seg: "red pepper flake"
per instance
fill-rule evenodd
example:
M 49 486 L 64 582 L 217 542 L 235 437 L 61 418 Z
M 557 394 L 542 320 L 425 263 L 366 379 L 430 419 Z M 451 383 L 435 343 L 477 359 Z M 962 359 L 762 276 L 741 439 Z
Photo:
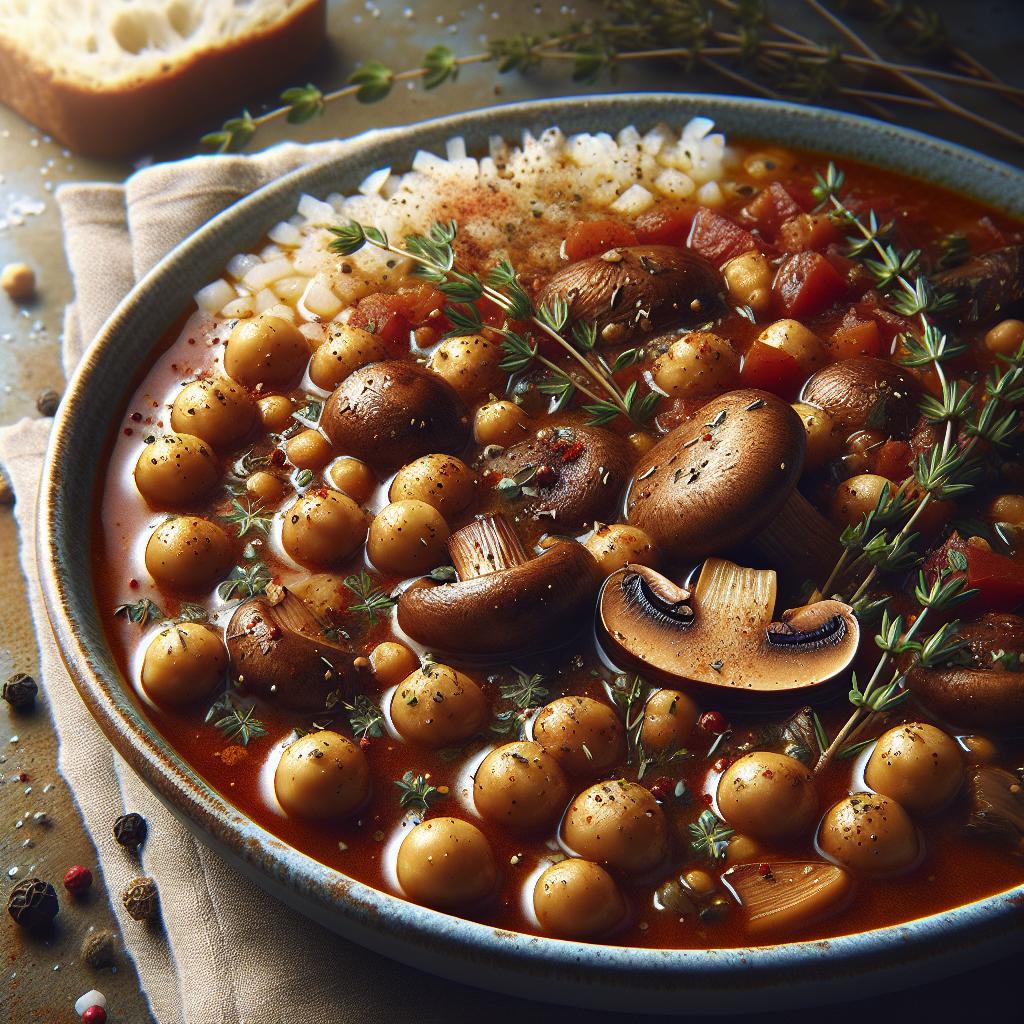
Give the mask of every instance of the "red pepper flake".
M 130 418 L 132 421 L 137 423 L 142 421 L 142 414 L 138 412 L 135 412 L 131 414 Z
M 702 437 L 702 441 L 708 442 L 712 440 L 713 436 L 711 433 L 705 433 Z
M 125 436 L 131 436 L 133 433 L 133 429 L 130 427 L 125 427 L 123 431 Z
M 774 777 L 774 773 L 771 769 L 767 768 L 762 772 L 762 777 L 770 780 Z
M 213 754 L 226 766 L 232 767 L 244 761 L 248 756 L 248 752 L 246 748 L 238 744 L 232 744 Z
M 191 345 L 195 345 L 196 343 L 196 339 L 192 337 L 191 336 L 188 340 L 187 338 L 187 344 Z
M 699 719 L 699 727 L 706 732 L 717 734 L 722 734 L 728 730 L 728 723 L 724 716 L 719 711 L 709 711 L 702 714 Z
M 711 793 L 706 793 L 702 795 L 702 800 L 706 807 L 711 807 L 713 804 L 713 797 Z
M 135 590 L 139 588 L 139 582 L 136 578 L 131 578 L 128 582 L 129 588 Z
M 279 467 L 284 465 L 286 461 L 285 452 L 276 447 L 270 455 L 270 460 L 273 465 Z
M 581 440 L 577 440 L 568 446 L 562 453 L 561 458 L 563 463 L 567 463 L 576 459 L 585 451 L 585 445 Z
M 758 867 L 758 872 L 761 877 L 768 878 L 773 874 L 769 863 L 760 863 Z

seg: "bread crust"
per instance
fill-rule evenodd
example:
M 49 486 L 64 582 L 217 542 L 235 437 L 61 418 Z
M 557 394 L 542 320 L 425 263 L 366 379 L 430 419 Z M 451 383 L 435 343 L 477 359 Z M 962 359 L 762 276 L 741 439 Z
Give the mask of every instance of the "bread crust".
M 94 88 L 55 78 L 51 69 L 29 63 L 22 52 L 0 35 L 0 100 L 76 153 L 97 158 L 117 158 L 142 154 L 159 142 L 222 114 L 238 113 L 245 101 L 278 87 L 314 58 L 326 40 L 326 0 L 312 0 L 281 21 L 234 43 L 204 49 L 176 63 L 170 58 L 162 74 L 109 88 Z

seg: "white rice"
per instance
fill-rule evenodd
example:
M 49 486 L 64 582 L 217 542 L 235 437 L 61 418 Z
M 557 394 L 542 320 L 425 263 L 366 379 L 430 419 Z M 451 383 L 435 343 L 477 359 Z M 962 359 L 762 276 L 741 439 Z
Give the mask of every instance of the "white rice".
M 195 295 L 201 311 L 230 319 L 283 308 L 301 323 L 317 323 L 346 316 L 346 311 L 364 295 L 403 283 L 408 268 L 388 254 L 370 246 L 343 260 L 327 250 L 333 238 L 328 229 L 354 221 L 379 228 L 394 242 L 424 231 L 436 220 L 457 220 L 459 257 L 486 267 L 515 251 L 517 268 L 526 278 L 557 265 L 561 242 L 572 223 L 603 212 L 631 219 L 663 200 L 693 199 L 711 208 L 723 204 L 733 187 L 727 176 L 740 160 L 708 118 L 696 117 L 677 131 L 663 124 L 643 133 L 629 126 L 614 136 L 606 133 L 566 135 L 552 127 L 536 137 L 526 132 L 518 147 L 492 137 L 486 157 L 469 157 L 463 138 L 449 139 L 443 156 L 422 151 L 415 153 L 409 172 L 399 175 L 385 167 L 368 175 L 354 195 L 302 196 L 296 215 L 272 227 L 268 244 L 257 254 L 241 253 L 228 262 L 224 275 Z

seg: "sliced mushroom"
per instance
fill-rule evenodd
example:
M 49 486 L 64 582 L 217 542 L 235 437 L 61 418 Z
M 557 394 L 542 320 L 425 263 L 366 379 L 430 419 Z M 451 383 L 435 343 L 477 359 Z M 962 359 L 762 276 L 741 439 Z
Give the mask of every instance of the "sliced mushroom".
M 707 558 L 692 594 L 646 566 L 628 566 L 607 578 L 599 602 L 599 620 L 612 651 L 664 682 L 699 684 L 719 692 L 804 695 L 806 691 L 843 671 L 856 655 L 860 628 L 850 606 L 829 599 L 783 612 L 779 621 L 773 621 L 776 592 L 776 572 L 741 567 L 724 559 Z
M 449 552 L 459 580 L 437 586 L 425 584 L 408 588 L 398 600 L 398 624 L 411 638 L 431 649 L 487 658 L 560 645 L 573 638 L 590 618 L 601 577 L 594 558 L 576 541 L 561 539 L 535 558 L 528 554 L 509 520 L 501 514 L 485 516 L 460 529 L 449 539 Z
M 504 481 L 511 481 L 508 495 L 516 511 L 551 520 L 555 529 L 574 529 L 611 517 L 629 477 L 631 453 L 627 442 L 612 432 L 597 427 L 564 426 L 542 428 L 532 437 L 509 448 L 485 464 L 486 471 L 498 480 L 499 494 Z
M 839 431 L 847 435 L 859 430 L 874 430 L 891 436 L 909 437 L 919 420 L 920 385 L 910 373 L 893 363 L 886 360 L 864 357 L 843 360 L 829 365 L 812 375 L 803 388 L 801 401 L 824 410 L 834 421 Z
M 975 256 L 959 266 L 934 275 L 931 281 L 939 293 L 952 293 L 955 302 L 941 313 L 944 319 L 971 323 L 988 321 L 1007 314 L 1010 309 L 1024 300 L 1024 245 L 1016 244 Z
M 569 323 L 582 322 L 595 325 L 601 340 L 610 345 L 626 343 L 635 332 L 645 336 L 655 332 L 702 323 L 712 319 L 721 306 L 721 294 L 725 287 L 721 275 L 708 261 L 692 250 L 667 246 L 635 246 L 610 249 L 605 253 L 567 265 L 552 277 L 537 297 L 537 305 L 552 304 L 559 298 L 569 304 Z
M 357 457 L 373 465 L 394 466 L 408 463 L 421 456 L 432 453 L 457 454 L 466 446 L 470 430 L 470 418 L 466 406 L 451 386 L 436 374 L 412 362 L 391 360 L 365 366 L 350 374 L 326 401 L 320 424 L 337 450 L 345 455 Z
M 266 593 L 246 600 L 234 612 L 227 627 L 226 640 L 233 669 L 245 689 L 289 709 L 313 711 L 322 710 L 332 692 L 350 689 L 355 674 L 353 653 L 332 642 L 302 600 L 283 587 L 269 586 Z
M 979 836 L 1007 843 L 1020 852 L 1024 852 L 1024 780 L 1018 775 L 1000 768 L 987 766 L 976 769 L 969 774 L 968 785 L 970 808 L 966 829 Z
M 853 895 L 854 882 L 850 874 L 837 865 L 822 861 L 787 861 L 737 865 L 724 872 L 721 879 L 748 914 L 748 929 L 754 936 L 772 932 L 777 935 L 791 935 L 842 910 Z

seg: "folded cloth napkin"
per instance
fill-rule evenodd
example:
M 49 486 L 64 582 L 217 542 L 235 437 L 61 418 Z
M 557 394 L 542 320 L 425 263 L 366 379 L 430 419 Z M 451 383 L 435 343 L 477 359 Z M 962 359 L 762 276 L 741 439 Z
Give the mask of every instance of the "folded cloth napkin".
M 141 852 L 143 871 L 156 879 L 161 897 L 163 929 L 148 929 L 130 919 L 114 898 L 126 940 L 158 1024 L 292 1024 L 456 1021 L 486 1014 L 492 1020 L 527 1014 L 535 1021 L 547 1017 L 547 1009 L 447 983 L 401 966 L 343 940 L 277 902 L 194 839 L 116 755 L 82 703 L 62 663 L 46 617 L 35 565 L 36 497 L 50 420 L 25 420 L 0 432 L 0 460 L 14 488 L 23 567 L 40 648 L 42 683 L 59 738 L 59 764 L 95 843 L 109 892 L 117 895 L 139 871 L 139 864 L 112 840 L 111 825 L 118 814 L 136 810 L 149 820 L 149 837 Z M 253 157 L 204 157 L 153 166 L 132 176 L 124 185 L 65 185 L 57 195 L 76 297 L 65 318 L 64 365 L 69 374 L 110 312 L 137 279 L 177 243 L 219 211 L 285 171 L 344 152 L 345 141 L 306 146 L 283 145 Z

